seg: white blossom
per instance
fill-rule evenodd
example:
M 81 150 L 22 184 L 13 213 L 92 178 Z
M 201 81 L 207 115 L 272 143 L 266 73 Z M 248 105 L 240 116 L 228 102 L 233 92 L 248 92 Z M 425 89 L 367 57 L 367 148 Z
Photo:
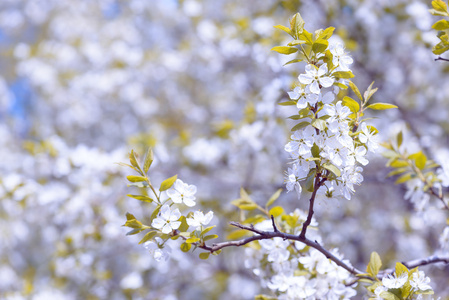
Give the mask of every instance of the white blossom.
M 205 226 L 209 224 L 213 217 L 213 212 L 211 211 L 204 215 L 203 212 L 199 211 L 195 211 L 193 214 L 193 217 L 189 218 L 186 219 L 187 224 L 190 226 L 192 226 L 197 228 L 203 226 Z
M 197 190 L 196 186 L 192 185 L 185 184 L 182 180 L 178 179 L 177 179 L 170 189 L 167 190 L 167 195 L 171 198 L 174 203 L 183 203 L 188 206 L 191 207 L 195 205 L 195 201 L 196 197 L 194 196 Z
M 174 230 L 178 229 L 182 222 L 178 221 L 181 216 L 180 210 L 176 208 L 176 209 L 172 211 L 169 205 L 167 204 L 166 204 L 161 207 L 159 214 L 159 216 L 152 221 L 152 226 L 157 229 L 161 229 L 162 233 L 168 234 Z
M 318 68 L 313 65 L 308 64 L 305 69 L 307 74 L 300 74 L 298 78 L 301 83 L 309 86 L 311 92 L 315 94 L 320 94 L 320 89 L 319 85 L 326 87 L 331 87 L 334 82 L 333 78 L 326 75 L 328 72 L 327 64 L 323 64 Z
M 408 278 L 408 273 L 403 273 L 398 277 L 395 272 L 395 274 L 393 275 L 389 275 L 383 278 L 382 281 L 383 285 L 389 289 L 393 289 L 400 288 L 407 282 Z

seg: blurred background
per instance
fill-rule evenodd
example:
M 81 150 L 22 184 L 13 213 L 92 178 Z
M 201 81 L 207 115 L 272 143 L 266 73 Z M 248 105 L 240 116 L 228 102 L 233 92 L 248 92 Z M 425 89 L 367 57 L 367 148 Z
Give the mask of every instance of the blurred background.
M 197 197 L 204 211 L 214 210 L 221 240 L 230 229 L 226 222 L 239 219 L 238 210 L 230 205 L 242 186 L 251 192 L 252 199 L 264 203 L 282 184 L 288 156 L 283 148 L 289 137 L 290 122 L 284 118 L 295 113 L 294 109 L 275 104 L 286 98 L 298 74 L 304 71 L 304 64 L 282 65 L 291 58 L 269 51 L 272 47 L 287 42 L 288 36 L 272 26 L 286 23 L 294 13 L 301 12 L 309 32 L 330 26 L 336 27 L 335 40 L 343 41 L 354 59 L 354 81 L 362 91 L 373 81 L 379 89 L 374 100 L 396 104 L 400 108 L 371 116 L 384 142 L 404 130 L 404 145 L 411 151 L 422 149 L 430 157 L 447 166 L 449 159 L 449 63 L 435 61 L 431 49 L 438 41 L 431 26 L 437 19 L 427 12 L 431 1 L 341 0 L 275 1 L 270 0 L 148 0 L 1 0 L 0 8 L 0 299 L 251 299 L 262 289 L 256 277 L 243 266 L 244 248 L 227 249 L 219 256 L 200 262 L 196 253 L 184 254 L 174 246 L 171 261 L 157 263 L 139 243 L 139 236 L 125 236 L 127 229 L 122 227 L 127 210 L 145 221 L 152 209 L 125 195 L 136 189 L 127 187 L 125 176 L 132 173 L 114 163 L 125 162 L 131 149 L 143 155 L 148 147 L 153 147 L 156 159 L 150 171 L 151 180 L 157 183 L 175 174 L 185 182 L 198 186 Z M 380 253 L 385 267 L 392 267 L 394 263 L 424 257 L 441 250 L 439 240 L 448 216 L 434 201 L 419 209 L 404 199 L 405 189 L 386 177 L 385 159 L 379 154 L 370 157 L 370 163 L 364 170 L 365 180 L 351 201 L 321 203 L 315 210 L 325 245 L 338 248 L 355 266 L 364 270 L 372 250 Z M 424 270 L 431 277 L 436 296 L 449 297 L 449 267 L 428 265 Z M 284 194 L 277 202 L 292 211 L 297 207 L 307 209 L 307 194 L 298 201 L 295 194 Z

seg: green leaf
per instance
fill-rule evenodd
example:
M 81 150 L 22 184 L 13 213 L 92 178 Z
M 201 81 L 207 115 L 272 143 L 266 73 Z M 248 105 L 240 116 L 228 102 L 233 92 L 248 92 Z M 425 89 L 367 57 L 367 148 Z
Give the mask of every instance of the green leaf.
M 409 156 L 409 158 L 414 160 L 415 162 L 416 167 L 417 167 L 421 170 L 423 170 L 425 167 L 427 160 L 427 158 L 425 154 L 421 151 L 418 152 L 413 154 Z
M 147 202 L 149 202 L 150 203 L 154 201 L 153 199 L 147 196 L 141 195 L 135 195 L 129 194 L 126 196 L 136 199 L 140 201 Z
M 294 101 L 287 101 L 279 103 L 278 104 L 278 105 L 285 106 L 295 105 L 296 107 L 296 102 Z
M 181 223 L 180 227 L 178 229 L 179 231 L 184 232 L 188 230 L 189 226 L 186 221 L 186 217 L 185 216 L 181 216 L 179 220 Z
M 180 249 L 184 252 L 188 252 L 191 248 L 191 244 L 185 243 L 185 242 L 180 245 Z
M 289 61 L 282 66 L 284 66 L 294 63 L 303 61 L 303 59 L 294 59 Z
M 144 175 L 137 161 L 137 159 L 133 150 L 131 150 L 129 157 L 131 165 L 142 175 Z
M 266 218 L 264 215 L 258 214 L 258 215 L 251 217 L 247 219 L 242 222 L 244 224 L 256 224 L 261 222 L 267 219 Z
M 131 175 L 130 175 L 126 177 L 129 180 L 127 181 L 134 182 L 142 182 L 147 180 L 147 178 L 146 177 Z
M 281 54 L 288 55 L 294 53 L 298 51 L 298 49 L 294 47 L 282 46 L 276 46 L 271 49 L 271 51 L 273 51 L 277 52 Z
M 149 232 L 145 234 L 145 235 L 139 243 L 140 244 L 144 243 L 150 240 L 157 235 L 157 231 L 149 231 Z
M 395 268 L 395 270 L 396 276 L 400 276 L 401 274 L 406 273 L 408 274 L 408 268 L 406 266 L 399 262 L 397 262 Z
M 277 217 L 283 214 L 284 213 L 284 209 L 280 206 L 276 206 L 272 208 L 271 208 L 269 212 L 270 215 L 273 215 L 273 217 Z
M 325 121 L 321 119 L 313 119 L 311 125 L 314 127 L 322 131 L 326 129 L 326 121 Z
M 295 40 L 291 42 L 286 45 L 293 47 L 292 46 L 302 45 L 300 44 L 305 44 L 305 41 Z
M 283 189 L 281 188 L 277 190 L 269 199 L 266 205 L 266 207 L 268 207 L 272 205 L 279 197 Z
M 343 101 L 344 105 L 348 107 L 353 113 L 357 113 L 360 109 L 360 106 L 358 102 L 353 99 L 349 97 L 345 96 L 343 99 Z
M 381 291 L 380 295 L 383 299 L 388 300 L 401 300 L 401 298 L 400 298 L 396 295 L 390 292 L 386 291 L 382 292 Z
M 409 169 L 407 168 L 399 168 L 397 169 L 392 171 L 388 173 L 386 177 L 388 178 L 389 177 L 401 174 L 407 171 Z
M 316 143 L 314 143 L 311 149 L 312 156 L 315 158 L 319 158 L 320 157 L 319 153 L 320 155 L 320 150 L 318 146 L 317 147 Z
M 322 30 L 316 35 L 317 37 L 317 39 L 323 39 L 327 40 L 328 39 L 332 36 L 335 29 L 334 27 L 329 27 L 324 30 Z
M 307 191 L 312 192 L 313 192 L 314 188 L 314 181 L 316 173 L 317 170 L 315 168 L 310 170 L 308 175 L 306 179 L 305 187 Z
M 373 89 L 372 89 L 374 82 L 375 81 L 373 81 L 368 88 L 364 93 L 365 102 L 368 102 L 372 96 L 373 96 L 375 92 L 376 93 L 378 89 L 377 88 Z
M 191 237 L 189 238 L 184 242 L 189 243 L 195 243 L 201 240 L 200 239 L 200 238 L 193 236 L 195 237 Z
M 146 175 L 154 159 L 154 157 L 153 152 L 151 148 L 149 148 L 146 154 L 145 160 L 144 163 L 144 172 Z
M 412 173 L 409 173 L 405 174 L 399 177 L 395 182 L 395 184 L 399 184 L 404 183 L 407 181 L 412 179 L 413 178 L 413 174 Z
M 302 33 L 300 35 L 299 33 L 298 39 L 305 41 L 308 45 L 312 46 L 313 44 L 313 36 L 312 34 L 308 32 L 304 29 Z
M 259 294 L 261 295 L 256 295 L 254 299 L 255 300 L 275 300 L 279 299 L 277 297 L 273 297 L 265 295 Z
M 203 241 L 206 242 L 206 241 L 218 238 L 218 235 L 214 234 L 212 235 L 208 235 L 203 238 Z
M 354 77 L 354 74 L 350 71 L 339 71 L 332 73 L 333 76 L 337 78 L 349 79 Z
M 349 87 L 347 86 L 342 83 L 338 82 L 334 82 L 334 83 L 333 85 L 345 90 Z
M 310 122 L 305 121 L 300 123 L 299 123 L 295 125 L 295 126 L 291 128 L 291 131 L 296 131 L 306 127 L 306 126 L 310 125 Z
M 282 30 L 287 33 L 293 37 L 293 35 L 291 31 L 288 27 L 281 25 L 277 25 L 273 27 L 281 30 Z
M 442 12 L 446 12 L 447 14 L 447 6 L 445 2 L 441 0 L 433 0 L 432 3 L 432 7 L 437 11 Z
M 290 21 L 290 24 L 291 30 L 293 33 L 296 38 L 297 36 L 303 32 L 305 23 L 303 19 L 299 13 L 296 13 L 292 18 Z
M 407 161 L 400 159 L 396 159 L 394 160 L 390 163 L 389 164 L 390 167 L 396 168 L 400 168 L 409 166 L 409 163 Z
M 132 214 L 127 212 L 126 215 L 127 220 L 129 220 L 136 219 L 134 215 Z
M 351 81 L 348 81 L 348 83 L 351 88 L 356 95 L 360 100 L 361 101 L 363 102 L 363 98 L 359 90 L 355 84 Z
M 246 210 L 253 210 L 258 208 L 257 204 L 251 200 L 245 199 L 239 198 L 241 199 L 238 199 L 231 201 L 231 204 L 238 207 L 239 209 Z
M 210 252 L 204 252 L 199 254 L 199 258 L 205 260 L 209 258 L 210 254 Z
M 143 224 L 139 221 L 136 219 L 132 219 L 127 221 L 126 221 L 124 225 L 122 226 L 131 227 L 129 228 L 139 229 L 143 227 Z
M 174 176 L 167 179 L 162 182 L 160 187 L 159 190 L 161 192 L 166 190 L 170 188 L 174 183 L 177 179 L 177 175 L 174 175 Z
M 145 182 L 136 182 L 128 184 L 127 186 L 130 187 L 135 186 L 133 187 L 144 188 L 149 187 L 149 186 L 148 182 L 144 181 Z
M 341 172 L 339 168 L 332 164 L 328 163 L 324 163 L 322 166 L 326 169 L 333 173 L 334 175 L 335 173 L 335 176 L 339 177 L 341 176 Z
M 443 54 L 444 53 L 449 50 L 449 43 L 445 41 L 442 41 L 438 43 L 438 44 L 433 47 L 432 52 L 437 55 Z
M 137 228 L 135 229 L 134 229 L 130 231 L 127 233 L 126 232 L 127 237 L 129 235 L 134 235 L 139 233 L 145 229 L 141 228 Z
M 436 30 L 444 30 L 449 29 L 449 21 L 442 19 L 444 20 L 440 20 L 433 24 L 432 28 Z
M 312 50 L 316 53 L 321 53 L 325 52 L 328 46 L 329 42 L 327 40 L 323 39 L 318 39 L 313 43 Z
M 374 104 L 369 105 L 366 107 L 371 109 L 378 110 L 383 110 L 395 108 L 399 108 L 396 106 L 391 104 L 385 103 L 376 103 Z
M 403 133 L 404 132 L 400 131 L 397 136 L 397 147 L 400 148 L 403 142 Z
M 367 267 L 367 271 L 372 277 L 376 278 L 377 275 L 382 265 L 382 263 L 380 257 L 377 252 L 372 252 L 370 257 L 370 261 Z
M 152 221 L 156 218 L 159 213 L 160 209 L 161 209 L 162 205 L 158 205 L 153 212 L 150 217 L 150 221 Z
M 216 227 L 215 224 L 214 226 L 210 226 L 204 229 L 201 233 L 201 235 L 203 235 L 207 233 L 211 230 Z

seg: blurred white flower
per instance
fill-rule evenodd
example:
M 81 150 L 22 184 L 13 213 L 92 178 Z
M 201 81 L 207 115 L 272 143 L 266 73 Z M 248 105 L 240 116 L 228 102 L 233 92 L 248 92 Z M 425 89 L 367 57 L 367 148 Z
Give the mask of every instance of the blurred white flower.
M 211 211 L 204 215 L 204 213 L 200 211 L 195 211 L 192 218 L 187 218 L 186 220 L 188 225 L 191 226 L 198 228 L 198 227 L 205 226 L 209 224 L 213 217 L 213 212 Z

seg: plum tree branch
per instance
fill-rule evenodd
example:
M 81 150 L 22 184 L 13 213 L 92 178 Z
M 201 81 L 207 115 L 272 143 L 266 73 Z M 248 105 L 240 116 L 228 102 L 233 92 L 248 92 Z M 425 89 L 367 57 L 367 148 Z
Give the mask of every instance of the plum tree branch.
M 414 268 L 431 264 L 439 263 L 441 262 L 442 263 L 449 264 L 449 255 L 442 256 L 438 256 L 434 255 L 435 256 L 431 256 L 424 258 L 418 259 L 407 262 L 400 262 L 409 269 L 413 269 Z M 387 269 L 382 272 L 382 275 L 390 274 L 394 273 L 394 269 Z
M 256 234 L 256 235 L 241 240 L 235 241 L 231 241 L 214 244 L 210 246 L 206 245 L 199 245 L 199 248 L 212 252 L 220 250 L 226 247 L 237 246 L 242 246 L 249 243 L 253 241 L 260 240 L 271 239 L 275 237 L 279 237 L 285 240 L 292 240 L 301 242 L 317 250 L 323 254 L 327 258 L 333 261 L 339 266 L 343 268 L 353 275 L 362 274 L 363 272 L 347 264 L 333 254 L 318 243 L 301 236 L 290 234 L 279 231 L 262 231 L 255 228 L 252 225 L 248 226 L 235 222 L 230 222 L 230 226 L 231 225 L 244 230 L 250 231 Z
M 326 180 L 326 177 L 321 180 L 320 179 L 320 173 L 317 173 L 316 178 L 315 176 L 314 190 L 309 201 L 309 207 L 308 214 L 307 218 L 302 227 L 302 229 L 300 235 L 301 238 L 305 239 L 305 237 L 306 231 L 311 222 L 314 212 L 313 207 L 314 209 L 314 203 L 316 196 L 317 191 Z

